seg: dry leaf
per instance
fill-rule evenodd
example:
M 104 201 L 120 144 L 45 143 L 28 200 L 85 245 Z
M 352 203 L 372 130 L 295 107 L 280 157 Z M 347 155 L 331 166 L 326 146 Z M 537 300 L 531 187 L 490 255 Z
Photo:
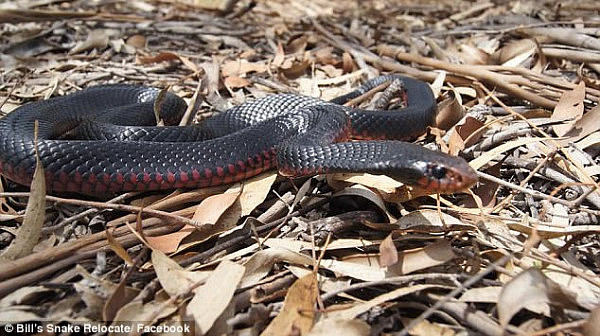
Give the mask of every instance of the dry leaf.
M 309 67 L 311 63 L 308 59 L 304 59 L 301 61 L 294 61 L 289 65 L 283 64 L 279 69 L 284 76 L 288 79 L 295 79 L 303 75 Z
M 600 132 L 598 131 L 597 131 L 590 134 L 581 140 L 577 142 L 578 148 L 582 149 L 586 149 L 593 146 L 600 144 Z
M 565 228 L 570 226 L 569 219 L 569 211 L 568 207 L 562 204 L 555 203 L 557 204 L 552 204 L 552 226 L 559 228 Z
M 122 305 L 131 300 L 139 294 L 139 290 L 126 286 L 125 283 L 115 284 L 110 281 L 101 279 L 91 274 L 78 264 L 75 268 L 77 274 L 79 274 L 83 279 L 73 285 L 75 289 L 90 311 L 88 313 L 90 318 L 101 319 L 105 319 L 112 316 Z
M 392 234 L 389 234 L 381 243 L 379 249 L 380 252 L 379 261 L 381 267 L 386 267 L 394 265 L 398 262 L 398 252 L 394 244 Z
M 113 320 L 113 323 L 118 322 L 124 322 L 128 323 L 132 321 L 143 321 L 145 325 L 154 325 L 159 320 L 161 320 L 170 315 L 176 312 L 179 308 L 175 302 L 169 301 L 163 302 L 158 300 L 159 299 L 144 303 L 140 300 L 133 301 L 125 305 L 118 311 Z M 114 334 L 109 334 L 109 336 L 116 336 L 120 335 L 116 333 Z
M 36 164 L 30 190 L 30 194 L 25 211 L 25 216 L 13 242 L 0 256 L 0 264 L 5 261 L 14 260 L 28 255 L 32 252 L 40 237 L 42 228 L 45 220 L 46 194 L 46 183 L 44 170 L 36 150 L 35 154 Z M 36 133 L 37 131 L 37 120 L 36 122 Z
M 36 298 L 40 297 L 49 296 L 56 290 L 41 286 L 30 286 L 28 287 L 23 287 L 19 288 L 0 299 L 0 307 L 2 312 L 5 308 L 22 305 L 24 306 L 35 302 Z M 0 321 L 6 321 L 5 319 Z
M 272 62 L 272 65 L 276 68 L 280 67 L 283 63 L 285 59 L 285 54 L 282 43 L 278 41 L 276 53 Z
M 168 61 L 178 60 L 182 62 L 185 66 L 195 73 L 199 73 L 199 68 L 191 61 L 187 58 L 178 54 L 171 52 L 162 52 L 153 56 L 138 56 L 137 60 L 139 63 L 144 64 L 156 63 Z
M 512 57 L 503 61 L 502 64 L 504 66 L 520 66 L 533 56 L 538 51 L 538 47 L 534 40 L 522 40 L 512 45 L 517 47 L 512 50 L 513 54 Z M 509 56 L 509 54 L 505 54 L 504 57 Z
M 462 206 L 469 208 L 478 208 L 480 203 L 484 207 L 493 207 L 496 203 L 497 198 L 496 197 L 497 192 L 500 190 L 500 185 L 495 182 L 483 179 L 480 180 L 475 187 L 471 189 L 474 195 L 479 198 L 479 204 L 471 198 L 462 203 Z M 493 165 L 486 169 L 485 172 L 490 175 L 499 178 L 502 166 L 502 163 L 498 163 Z
M 450 97 L 439 104 L 438 110 L 440 110 L 436 116 L 435 124 L 437 128 L 444 130 L 448 130 L 458 123 L 462 119 L 465 114 L 465 111 L 462 105 L 462 102 L 459 94 L 449 91 Z
M 502 248 L 515 252 L 522 250 L 522 245 L 513 241 L 511 238 L 513 237 L 506 222 L 496 218 L 485 218 L 484 220 L 480 220 L 477 224 L 478 230 L 476 234 L 482 240 L 486 242 L 491 246 Z
M 335 198 L 342 197 L 360 197 L 365 199 L 377 206 L 383 216 L 384 213 L 390 221 L 395 219 L 388 213 L 384 202 L 381 196 L 369 189 L 359 184 L 357 185 L 353 185 L 338 192 L 333 195 Z
M 571 91 L 565 91 L 558 102 L 550 119 L 552 121 L 564 121 L 564 123 L 552 126 L 554 131 L 558 136 L 563 136 L 570 132 L 574 128 L 578 121 L 583 117 L 584 107 L 583 101 L 585 97 L 585 84 L 583 80 Z
M 444 286 L 429 284 L 420 284 L 418 285 L 410 286 L 399 288 L 376 297 L 368 301 L 356 304 L 356 305 L 348 309 L 336 311 L 332 311 L 328 316 L 328 318 L 337 319 L 352 319 L 361 314 L 385 302 L 397 299 L 397 298 L 417 292 L 432 288 L 441 288 Z
M 600 288 L 586 280 L 581 276 L 568 273 L 554 266 L 548 266 L 544 271 L 545 276 L 552 280 L 551 284 L 557 284 L 564 288 L 567 298 L 551 298 L 555 301 L 558 300 L 565 306 L 570 302 L 572 302 L 574 306 L 576 304 L 589 310 L 591 310 L 600 305 Z M 583 265 L 578 265 L 582 271 L 591 276 L 595 276 L 595 273 L 588 269 Z
M 441 240 L 422 248 L 398 252 L 398 262 L 392 266 L 388 267 L 386 276 L 396 276 L 408 274 L 423 269 L 444 264 L 453 259 L 454 259 L 455 255 L 452 249 L 450 242 L 446 240 Z
M 236 76 L 229 76 L 224 79 L 224 85 L 229 88 L 234 89 L 242 88 L 247 86 L 251 84 L 251 83 L 248 79 Z
M 134 34 L 127 38 L 126 43 L 126 44 L 136 48 L 144 48 L 146 45 L 146 38 L 144 35 L 138 34 Z
M 432 335 L 439 336 L 453 336 L 457 334 L 451 327 L 442 325 L 437 323 L 430 322 L 427 320 L 422 320 L 410 330 L 409 335 L 414 336 L 428 336 Z M 402 321 L 405 326 L 410 324 L 411 320 L 407 318 L 402 318 Z
M 497 305 L 499 318 L 502 328 L 506 327 L 514 315 L 522 309 L 529 306 L 535 311 L 541 311 L 548 315 L 549 311 L 549 303 L 547 279 L 538 269 L 532 268 L 519 274 L 505 285 L 502 290 L 498 299 Z
M 269 336 L 292 335 L 296 334 L 303 335 L 307 334 L 312 328 L 315 316 L 315 304 L 319 292 L 316 281 L 315 274 L 311 273 L 297 280 L 289 289 L 285 298 L 282 310 L 273 320 L 261 334 L 261 336 Z
M 521 54 L 516 56 L 510 60 L 502 64 L 504 66 L 519 66 L 526 62 L 535 54 L 537 50 L 537 46 L 532 49 L 526 51 Z
M 307 336 L 330 336 L 334 330 L 336 334 L 347 336 L 368 336 L 370 332 L 370 325 L 361 319 L 333 319 L 325 318 L 317 322 Z
M 214 58 L 209 62 L 204 62 L 200 65 L 203 70 L 205 74 L 202 81 L 206 81 L 206 89 L 209 95 L 207 98 L 210 102 L 212 96 L 216 96 L 216 94 L 219 89 L 220 77 L 220 73 L 226 69 L 218 62 L 216 58 Z M 227 77 L 227 76 L 223 74 L 223 77 Z
M 239 192 L 231 192 L 211 196 L 202 201 L 198 206 L 192 219 L 203 225 L 212 225 L 216 224 L 220 217 L 224 214 L 226 210 L 232 206 L 239 196 Z
M 248 259 L 244 265 L 246 270 L 242 282 L 241 287 L 248 287 L 255 284 L 271 272 L 274 264 L 278 262 L 284 262 L 297 265 L 311 265 L 315 262 L 311 258 L 303 254 L 287 249 L 280 247 L 273 247 L 268 249 L 262 250 L 255 253 Z M 279 246 L 285 245 L 285 241 L 279 240 Z M 273 243 L 270 238 L 267 242 Z
M 233 61 L 229 61 L 222 64 L 221 68 L 221 72 L 222 76 L 226 78 L 233 76 L 241 76 L 245 75 L 249 73 L 263 73 L 268 70 L 268 66 L 262 63 L 254 62 L 249 62 L 243 59 Z
M 86 51 L 93 49 L 103 50 L 108 46 L 109 38 L 107 31 L 103 30 L 92 30 L 89 34 L 86 40 L 80 43 L 79 43 L 70 50 L 69 53 L 71 55 Z
M 560 143 L 565 145 L 569 143 L 576 142 L 593 133 L 600 129 L 600 106 L 595 106 L 586 113 L 583 116 L 576 124 L 574 128 L 565 135 L 567 139 L 559 140 L 559 144 Z
M 530 39 L 524 39 L 512 41 L 493 54 L 492 58 L 496 64 L 503 64 L 508 62 L 508 64 L 514 64 L 511 60 L 521 55 L 533 52 L 537 49 L 536 43 Z M 519 62 L 517 65 L 521 63 Z
M 203 286 L 198 287 L 194 292 L 194 296 L 187 306 L 186 310 L 188 314 L 192 315 L 196 323 L 197 332 L 201 334 L 207 333 L 219 317 L 229 305 L 235 291 L 238 287 L 244 273 L 244 267 L 228 260 L 223 260 L 210 275 Z
M 600 233 L 600 225 L 582 225 L 563 227 L 556 227 L 539 224 L 535 224 L 535 229 L 540 237 L 544 239 L 549 239 L 573 235 L 589 233 L 593 232 L 597 234 Z M 532 226 L 522 223 L 516 223 L 510 222 L 506 225 L 512 230 L 517 231 L 528 235 L 532 234 L 534 229 Z
M 106 301 L 103 306 L 102 312 L 102 316 L 104 321 L 112 321 L 117 312 L 126 304 L 130 302 L 138 294 L 132 291 L 128 290 L 127 291 L 126 280 L 122 279 Z
M 332 66 L 334 67 L 340 63 L 339 56 L 334 53 L 334 47 L 324 47 L 317 50 L 311 51 L 313 56 L 315 59 L 315 63 L 321 64 L 325 66 Z
M 13 323 L 35 321 L 39 321 L 40 317 L 36 314 L 32 313 L 29 308 L 20 307 L 10 307 L 1 311 L 0 312 L 0 319 L 3 321 L 9 321 Z
M 591 311 L 591 312 L 586 322 L 583 327 L 583 336 L 600 336 L 600 307 Z
M 415 199 L 425 196 L 431 195 L 434 193 L 430 190 L 427 190 L 422 188 L 414 187 L 403 186 L 403 187 L 397 189 L 395 193 L 391 194 L 382 194 L 382 198 L 387 202 L 400 204 Z
M 208 198 L 201 203 L 197 209 L 198 219 L 215 220 L 215 223 L 205 223 L 182 239 L 177 250 L 184 250 L 197 245 L 201 244 L 210 238 L 234 228 L 240 218 L 241 208 L 239 200 L 240 188 L 240 184 L 235 184 L 228 189 L 224 194 L 217 195 L 213 195 L 215 198 L 201 208 L 200 207 Z M 217 208 L 210 209 L 213 204 Z
M 459 53 L 460 57 L 463 61 L 464 64 L 483 65 L 488 64 L 490 57 L 486 52 L 478 48 L 471 45 L 465 44 L 461 44 L 459 47 Z
M 464 223 L 457 218 L 445 213 L 440 213 L 436 210 L 425 209 L 413 211 L 401 217 L 394 223 L 389 225 L 391 228 L 400 232 L 429 232 L 429 233 L 454 231 L 477 230 L 474 225 Z
M 495 303 L 497 302 L 503 287 L 497 286 L 490 286 L 486 287 L 482 287 L 470 288 L 464 291 L 458 300 L 465 302 Z
M 190 225 L 186 225 L 179 230 L 179 231 L 164 235 L 159 236 L 155 236 L 145 237 L 147 242 L 149 246 L 164 253 L 172 253 L 176 251 L 183 239 L 184 239 L 197 230 L 195 227 Z
M 439 71 L 439 73 L 438 71 L 434 80 L 430 85 L 430 87 L 433 92 L 434 96 L 436 99 L 440 96 L 445 80 L 446 80 L 447 72 L 443 70 Z M 438 113 L 439 115 L 439 110 Z
M 505 143 L 492 149 L 492 150 L 486 152 L 468 163 L 476 170 L 482 167 L 489 162 L 493 160 L 498 156 L 503 153 L 521 146 L 546 140 L 548 140 L 551 138 L 545 138 L 538 137 L 534 138 L 521 138 L 511 141 Z
M 364 264 L 328 259 L 323 259 L 321 262 L 320 267 L 337 273 L 341 275 L 364 281 L 375 281 L 382 280 L 386 278 L 385 270 L 381 268 L 377 264 L 377 259 L 370 256 Z M 370 266 L 368 263 L 370 261 Z
M 384 175 L 375 175 L 364 173 L 353 174 L 349 173 L 339 173 L 330 175 L 332 180 L 333 180 L 359 184 L 368 187 L 377 189 L 382 192 L 389 194 L 395 193 L 396 189 L 401 187 L 404 185 L 402 183 Z
M 94 293 L 104 297 L 108 297 L 117 290 L 117 288 L 119 285 L 107 280 L 99 278 L 96 276 L 89 273 L 86 269 L 79 265 L 76 265 L 75 268 L 77 274 L 83 278 L 78 284 L 79 285 L 84 284 L 84 288 L 92 290 Z M 129 297 L 133 297 L 139 293 L 140 290 L 129 287 L 125 287 L 127 293 L 125 294 Z
M 248 215 L 259 205 L 264 201 L 271 189 L 271 188 L 277 177 L 277 173 L 268 173 L 259 175 L 250 179 L 245 182 L 239 199 L 241 207 L 241 212 L 240 216 L 244 216 Z
M 134 263 L 132 259 L 127 252 L 122 246 L 113 236 L 111 233 L 109 228 L 106 228 L 105 232 L 108 244 L 111 249 L 117 255 L 123 260 L 130 266 Z
M 303 251 L 309 250 L 313 248 L 313 245 L 309 242 L 287 238 L 270 238 L 266 239 L 261 239 L 261 245 L 269 247 L 273 249 L 281 249 L 289 251 L 296 253 Z M 308 256 L 301 254 L 300 255 L 306 258 L 310 258 Z M 310 262 L 307 264 L 311 264 L 314 262 Z M 294 258 L 290 260 L 295 260 Z
M 198 232 L 190 229 L 188 234 L 182 231 L 172 239 L 180 239 L 178 249 L 185 249 L 203 242 L 215 235 L 234 228 L 242 216 L 248 215 L 258 205 L 263 202 L 270 190 L 271 185 L 275 180 L 277 175 L 274 173 L 266 173 L 254 177 L 244 182 L 243 188 L 240 192 L 240 184 L 236 184 L 228 188 L 225 193 L 211 196 L 205 199 L 198 207 L 194 215 L 193 219 L 203 224 L 212 224 L 209 226 L 204 225 Z M 172 247 L 175 245 L 167 243 L 165 247 Z
M 350 73 L 354 72 L 358 68 L 354 61 L 352 57 L 348 52 L 344 52 L 342 55 L 342 60 L 343 66 L 342 64 L 343 73 Z
M 185 270 L 176 262 L 158 250 L 153 250 L 151 256 L 153 266 L 157 275 L 158 280 L 165 291 L 169 296 L 174 297 L 185 294 L 191 289 L 193 285 L 207 279 L 209 275 L 208 272 L 194 272 Z
M 321 263 L 321 267 L 351 277 L 367 281 L 376 281 L 380 279 L 407 274 L 423 269 L 444 264 L 455 257 L 454 253 L 451 246 L 447 240 L 441 240 L 425 247 L 398 252 L 398 261 L 395 265 L 390 266 L 383 272 L 374 255 L 366 254 L 345 255 L 341 261 L 337 260 L 324 259 Z
M 305 34 L 303 34 L 299 36 L 293 36 L 288 42 L 286 46 L 286 49 L 287 53 L 291 54 L 298 53 L 304 53 L 305 50 L 308 43 L 309 37 L 309 35 Z
M 482 135 L 485 130 L 481 127 L 485 124 L 484 123 L 470 116 L 468 116 L 464 119 L 464 123 L 455 126 L 454 131 L 451 135 L 448 145 L 449 149 L 449 153 L 452 155 L 456 155 L 465 148 L 471 146 L 476 143 L 480 140 Z

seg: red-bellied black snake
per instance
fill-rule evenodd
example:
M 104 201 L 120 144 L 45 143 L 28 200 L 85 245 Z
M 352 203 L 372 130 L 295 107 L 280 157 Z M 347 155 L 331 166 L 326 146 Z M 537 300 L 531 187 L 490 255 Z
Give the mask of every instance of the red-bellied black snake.
M 34 142 L 34 120 L 39 122 L 37 145 L 48 188 L 53 191 L 100 195 L 113 192 L 211 186 L 243 180 L 276 166 L 282 175 L 293 176 L 319 173 L 362 172 L 387 175 L 405 183 L 437 192 L 453 192 L 467 188 L 476 182 L 477 175 L 464 159 L 426 149 L 418 145 L 398 140 L 409 140 L 423 133 L 434 121 L 437 106 L 427 83 L 399 75 L 388 75 L 373 79 L 351 93 L 327 102 L 315 98 L 290 94 L 273 95 L 234 107 L 195 126 L 155 126 L 154 102 L 160 90 L 143 86 L 114 85 L 93 87 L 68 95 L 23 105 L 0 120 L 0 174 L 22 185 L 31 183 L 35 165 Z M 407 106 L 397 110 L 368 111 L 339 105 L 393 78 L 403 82 Z M 177 120 L 186 108 L 183 99 L 168 93 L 160 105 L 161 117 L 167 121 Z M 377 140 L 349 141 L 352 137 Z

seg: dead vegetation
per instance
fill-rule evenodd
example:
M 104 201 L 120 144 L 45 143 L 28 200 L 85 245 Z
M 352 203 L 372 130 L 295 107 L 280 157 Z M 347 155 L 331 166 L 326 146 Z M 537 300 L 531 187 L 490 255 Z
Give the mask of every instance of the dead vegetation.
M 329 99 L 351 90 L 362 80 L 380 73 L 403 73 L 430 82 L 439 102 L 438 126 L 418 140 L 422 144 L 465 157 L 480 174 L 480 183 L 468 193 L 436 196 L 409 189 L 388 178 L 371 176 L 319 176 L 290 181 L 272 172 L 235 185 L 149 194 L 131 193 L 100 201 L 69 195 L 45 195 L 44 181 L 35 181 L 30 191 L 4 180 L 0 186 L 0 321 L 44 321 L 81 326 L 117 326 L 141 320 L 145 326 L 190 325 L 199 333 L 284 335 L 293 334 L 353 334 L 435 335 L 472 334 L 497 335 L 598 335 L 600 292 L 598 158 L 600 101 L 600 18 L 595 1 L 473 1 L 260 1 L 89 1 L 22 0 L 0 6 L 2 52 L 0 86 L 2 114 L 28 101 L 41 99 L 104 83 L 136 83 L 166 88 L 188 99 L 199 120 L 249 99 L 282 92 L 294 92 Z

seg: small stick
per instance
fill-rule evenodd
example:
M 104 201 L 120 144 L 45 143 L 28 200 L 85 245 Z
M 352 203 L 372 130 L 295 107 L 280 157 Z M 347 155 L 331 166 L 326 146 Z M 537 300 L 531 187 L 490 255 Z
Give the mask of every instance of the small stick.
M 171 223 L 191 225 L 199 229 L 202 225 L 194 220 L 184 217 L 172 214 L 168 212 L 146 208 L 136 206 L 103 202 L 90 201 L 73 199 L 69 199 L 46 195 L 46 200 L 52 202 L 77 205 L 82 206 L 86 206 L 95 208 L 110 209 L 135 213 L 139 213 L 139 212 L 159 218 Z M 24 192 L 6 192 L 0 193 L 0 197 L 30 197 L 30 193 Z

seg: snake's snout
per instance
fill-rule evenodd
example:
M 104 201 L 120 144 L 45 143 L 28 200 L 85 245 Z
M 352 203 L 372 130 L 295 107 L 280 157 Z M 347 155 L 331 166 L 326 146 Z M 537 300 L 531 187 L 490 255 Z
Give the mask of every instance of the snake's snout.
M 419 187 L 429 191 L 440 193 L 451 193 L 465 190 L 472 186 L 479 180 L 476 172 L 467 162 L 460 158 L 454 158 L 456 162 L 452 164 L 428 163 L 426 169 L 426 173 L 416 181 Z

